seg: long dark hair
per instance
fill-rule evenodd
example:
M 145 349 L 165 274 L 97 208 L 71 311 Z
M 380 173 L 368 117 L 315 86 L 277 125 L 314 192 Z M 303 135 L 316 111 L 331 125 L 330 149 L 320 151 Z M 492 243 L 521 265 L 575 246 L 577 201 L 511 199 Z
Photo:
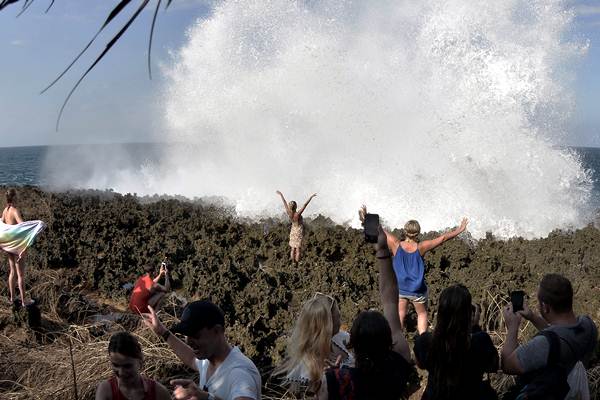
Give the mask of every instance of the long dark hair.
M 462 384 L 466 357 L 471 343 L 471 318 L 472 314 L 471 295 L 465 286 L 458 284 L 443 290 L 440 296 L 437 314 L 437 321 L 433 334 L 432 343 L 428 354 L 429 378 L 431 398 L 436 400 L 455 399 Z
M 390 326 L 384 316 L 380 313 L 376 311 L 362 311 L 354 320 L 350 333 L 350 346 L 354 351 L 356 362 L 356 367 L 364 373 L 370 374 L 377 373 L 380 368 L 383 361 L 392 347 L 392 338 Z
M 13 203 L 16 197 L 16 190 L 13 188 L 11 188 L 7 190 L 5 195 L 7 204 L 10 205 Z
M 396 367 L 391 354 L 393 344 L 391 330 L 387 320 L 379 311 L 363 311 L 354 320 L 350 333 L 350 341 L 349 345 L 354 351 L 356 368 L 360 371 L 360 377 L 359 383 L 356 387 L 356 398 L 369 398 L 385 400 L 390 399 L 398 399 L 405 388 L 393 383 L 406 380 L 405 371 Z

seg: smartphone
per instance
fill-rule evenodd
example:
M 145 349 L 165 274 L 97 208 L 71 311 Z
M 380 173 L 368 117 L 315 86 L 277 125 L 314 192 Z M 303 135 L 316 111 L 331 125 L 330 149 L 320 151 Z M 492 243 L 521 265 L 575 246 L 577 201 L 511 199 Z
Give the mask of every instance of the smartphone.
M 364 227 L 365 240 L 370 243 L 376 243 L 378 238 L 379 232 L 379 214 L 365 214 Z
M 510 297 L 513 309 L 513 312 L 515 312 L 523 310 L 524 295 L 525 295 L 524 291 L 520 290 L 518 290 L 510 292 Z

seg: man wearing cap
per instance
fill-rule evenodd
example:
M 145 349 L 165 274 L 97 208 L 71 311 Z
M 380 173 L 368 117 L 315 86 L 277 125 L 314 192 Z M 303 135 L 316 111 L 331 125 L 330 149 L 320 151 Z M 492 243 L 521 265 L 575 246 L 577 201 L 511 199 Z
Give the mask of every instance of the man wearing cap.
M 149 313 L 143 314 L 145 324 L 166 341 L 169 346 L 185 365 L 199 372 L 199 383 L 197 387 L 192 380 L 181 379 L 170 381 L 175 387 L 173 395 L 174 399 L 220 400 L 259 400 L 261 396 L 261 379 L 260 374 L 253 362 L 240 351 L 238 347 L 232 347 L 225 337 L 225 328 L 224 315 L 221 309 L 213 303 L 206 301 L 196 301 L 187 305 L 179 322 L 169 331 L 160 321 L 153 308 L 149 306 Z M 174 333 L 185 335 L 187 344 L 176 337 Z

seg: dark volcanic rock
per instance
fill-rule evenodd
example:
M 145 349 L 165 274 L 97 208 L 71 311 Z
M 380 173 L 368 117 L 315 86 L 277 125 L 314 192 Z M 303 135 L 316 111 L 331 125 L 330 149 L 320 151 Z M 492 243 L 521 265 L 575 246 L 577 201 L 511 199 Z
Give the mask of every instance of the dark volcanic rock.
M 244 221 L 232 215 L 230 211 L 212 206 L 172 199 L 141 201 L 136 196 L 97 191 L 51 193 L 32 188 L 18 190 L 19 204 L 25 219 L 42 219 L 49 225 L 27 257 L 30 268 L 65 269 L 72 272 L 65 279 L 67 297 L 59 298 L 67 305 L 74 304 L 72 291 L 99 291 L 114 297 L 123 297 L 122 285 L 140 275 L 145 264 L 157 264 L 165 257 L 169 259 L 175 287 L 187 298 L 209 298 L 221 305 L 226 313 L 231 339 L 262 367 L 272 365 L 286 345 L 284 335 L 289 331 L 301 303 L 318 291 L 335 295 L 339 300 L 343 320 L 349 325 L 357 311 L 378 306 L 375 260 L 360 231 L 335 224 L 323 217 L 308 222 L 303 259 L 298 266 L 289 263 L 288 224 L 284 220 Z M 437 298 L 444 287 L 456 282 L 467 284 L 476 301 L 483 301 L 488 291 L 502 293 L 521 288 L 532 296 L 542 275 L 549 272 L 563 273 L 573 281 L 576 296 L 576 311 L 590 314 L 597 322 L 600 318 L 600 232 L 593 225 L 580 230 L 565 232 L 557 231 L 542 239 L 528 240 L 518 238 L 502 241 L 489 236 L 479 241 L 451 241 L 426 255 L 427 279 L 430 289 L 430 310 L 435 310 Z

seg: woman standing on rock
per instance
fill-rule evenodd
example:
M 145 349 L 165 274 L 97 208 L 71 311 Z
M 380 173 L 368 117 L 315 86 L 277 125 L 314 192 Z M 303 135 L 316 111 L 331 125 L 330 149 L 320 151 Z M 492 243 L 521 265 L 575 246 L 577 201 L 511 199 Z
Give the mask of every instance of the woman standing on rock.
M 292 261 L 299 262 L 301 254 L 301 248 L 303 236 L 303 221 L 302 214 L 309 203 L 317 194 L 315 193 L 311 195 L 301 209 L 297 211 L 297 203 L 294 201 L 287 202 L 280 190 L 275 192 L 281 197 L 286 211 L 292 224 L 290 234 L 289 244 L 291 248 L 290 257 Z
M 418 333 L 421 334 L 427 331 L 428 323 L 427 305 L 428 297 L 428 289 L 425 282 L 425 267 L 423 258 L 426 253 L 460 234 L 466 229 L 468 220 L 464 217 L 460 226 L 433 239 L 420 242 L 417 238 L 420 234 L 420 224 L 414 220 L 408 221 L 404 227 L 405 237 L 402 241 L 389 232 L 385 231 L 389 248 L 393 255 L 393 267 L 397 280 L 399 292 L 399 299 L 398 308 L 401 325 L 404 330 L 409 300 L 413 303 L 417 316 L 417 325 Z M 360 218 L 364 221 L 364 216 L 368 213 L 365 205 L 359 211 Z
M 42 221 L 23 221 L 19 210 L 15 207 L 16 195 L 15 189 L 10 188 L 6 193 L 6 206 L 2 213 L 0 224 L 0 248 L 7 253 L 9 264 L 8 284 L 11 304 L 15 301 L 15 279 L 19 288 L 21 303 L 23 307 L 33 304 L 33 300 L 25 300 L 24 280 L 25 264 L 23 257 L 26 250 L 34 241 L 36 236 L 44 229 L 45 225 Z

